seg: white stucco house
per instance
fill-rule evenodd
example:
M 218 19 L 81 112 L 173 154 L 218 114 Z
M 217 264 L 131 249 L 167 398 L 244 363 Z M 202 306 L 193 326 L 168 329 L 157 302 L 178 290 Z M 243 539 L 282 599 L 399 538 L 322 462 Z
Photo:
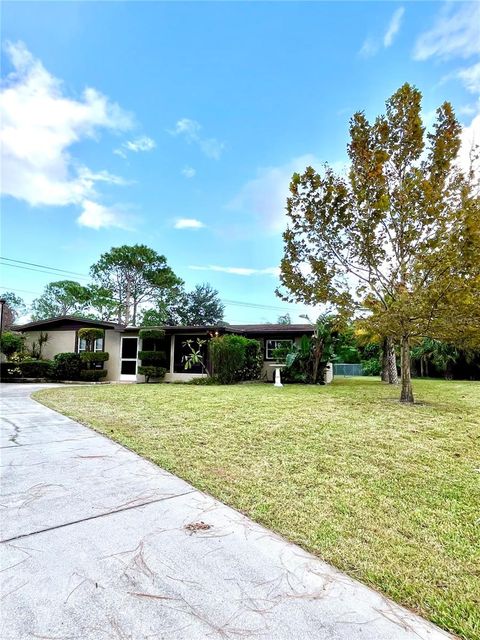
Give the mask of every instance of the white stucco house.
M 57 353 L 72 352 L 80 352 L 86 348 L 78 336 L 79 329 L 87 327 L 104 329 L 104 338 L 98 339 L 94 349 L 109 352 L 109 360 L 103 364 L 107 371 L 106 380 L 114 382 L 144 382 L 144 377 L 137 372 L 140 364 L 139 352 L 148 348 L 139 336 L 140 327 L 125 326 L 110 322 L 86 319 L 73 316 L 62 316 L 16 326 L 15 330 L 23 333 L 26 337 L 27 346 L 38 339 L 41 333 L 48 333 L 49 338 L 43 349 L 43 358 L 52 359 Z M 200 366 L 194 367 L 187 372 L 184 366 L 183 357 L 187 352 L 184 343 L 186 339 L 209 339 L 214 336 L 229 333 L 242 335 L 259 340 L 262 346 L 263 360 L 262 378 L 269 381 L 273 380 L 274 368 L 269 365 L 276 363 L 273 354 L 276 348 L 282 345 L 288 345 L 300 340 L 303 335 L 313 335 L 313 328 L 311 324 L 249 324 L 245 325 L 211 326 L 164 326 L 165 335 L 161 350 L 165 352 L 165 362 L 161 364 L 167 369 L 165 382 L 186 381 L 203 375 Z M 329 364 L 325 377 L 325 382 L 331 382 L 333 375 L 333 367 Z

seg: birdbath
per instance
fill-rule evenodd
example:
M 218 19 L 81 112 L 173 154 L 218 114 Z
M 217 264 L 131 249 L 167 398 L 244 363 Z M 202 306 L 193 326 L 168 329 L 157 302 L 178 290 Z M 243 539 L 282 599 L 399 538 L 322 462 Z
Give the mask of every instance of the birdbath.
M 274 368 L 275 370 L 275 375 L 274 373 L 275 379 L 274 386 L 277 387 L 283 387 L 283 385 L 281 381 L 281 372 L 280 374 L 281 369 L 285 367 L 286 365 L 284 364 L 276 363 L 274 364 L 270 364 L 269 366 Z

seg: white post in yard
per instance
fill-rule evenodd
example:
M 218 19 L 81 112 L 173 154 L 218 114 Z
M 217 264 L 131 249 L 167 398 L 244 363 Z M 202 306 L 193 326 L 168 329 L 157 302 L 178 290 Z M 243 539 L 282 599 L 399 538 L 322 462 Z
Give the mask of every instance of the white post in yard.
M 274 386 L 277 387 L 283 387 L 283 385 L 281 381 L 281 376 L 280 369 L 278 366 L 275 370 L 275 381 Z

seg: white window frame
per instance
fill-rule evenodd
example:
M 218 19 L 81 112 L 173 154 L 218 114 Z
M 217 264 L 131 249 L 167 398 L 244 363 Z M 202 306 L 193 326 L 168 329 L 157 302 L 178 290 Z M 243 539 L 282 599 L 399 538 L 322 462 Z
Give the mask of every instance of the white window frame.
M 279 338 L 272 339 L 265 339 L 265 360 L 272 361 L 276 359 L 271 355 L 280 345 L 287 342 L 290 348 L 294 344 L 294 340 L 290 338 L 291 339 Z M 274 343 L 274 346 L 272 346 L 268 343 Z
M 94 350 L 96 352 L 103 352 L 104 350 L 104 339 L 103 337 L 95 339 Z M 86 340 L 83 338 L 78 338 L 78 342 L 77 353 L 81 353 L 86 351 Z

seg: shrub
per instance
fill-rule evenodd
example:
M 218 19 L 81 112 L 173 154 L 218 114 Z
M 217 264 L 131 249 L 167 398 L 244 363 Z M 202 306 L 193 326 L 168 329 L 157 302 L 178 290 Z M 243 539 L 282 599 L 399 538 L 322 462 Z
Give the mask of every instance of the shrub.
M 163 339 L 165 335 L 165 331 L 162 329 L 154 327 L 149 328 L 144 328 L 139 330 L 139 336 L 142 340 L 147 339 L 151 339 L 156 340 Z
M 15 353 L 23 351 L 24 345 L 25 337 L 21 334 L 9 331 L 7 331 L 2 334 L 0 345 L 0 351 L 8 358 Z
M 81 370 L 80 374 L 80 378 L 85 381 L 90 381 L 95 382 L 99 380 L 107 375 L 107 370 L 101 369 L 89 369 L 87 370 Z
M 145 376 L 147 384 L 149 382 L 150 378 L 161 379 L 165 376 L 167 370 L 163 367 L 153 366 L 138 366 L 138 373 Z
M 52 375 L 52 362 L 45 360 L 23 360 L 25 361 L 13 362 L 6 362 L 1 364 L 1 375 L 2 379 L 15 378 L 50 378 Z
M 87 351 L 80 354 L 81 361 L 84 363 L 101 363 L 107 361 L 109 358 L 109 352 L 93 352 Z
M 164 351 L 139 351 L 138 356 L 143 362 L 149 363 L 160 362 L 166 359 L 166 355 Z
M 263 362 L 262 346 L 258 340 L 252 339 L 246 339 L 247 341 L 245 348 L 245 362 L 241 374 L 241 380 L 258 380 L 261 374 Z
M 89 344 L 93 343 L 96 339 L 104 338 L 104 330 L 99 328 L 82 328 L 78 330 L 78 335 L 79 339 L 83 339 Z
M 79 380 L 82 367 L 82 362 L 79 354 L 67 352 L 65 353 L 60 353 L 54 356 L 53 367 L 53 377 L 58 380 Z
M 212 369 L 213 374 L 221 384 L 231 384 L 241 380 L 252 379 L 258 377 L 261 367 L 260 344 L 255 340 L 248 339 L 242 336 L 226 334 L 212 339 L 209 344 Z
M 376 376 L 380 375 L 381 370 L 381 366 L 380 362 L 378 358 L 372 358 L 368 360 L 364 360 L 361 362 L 363 373 L 363 375 L 368 376 Z

